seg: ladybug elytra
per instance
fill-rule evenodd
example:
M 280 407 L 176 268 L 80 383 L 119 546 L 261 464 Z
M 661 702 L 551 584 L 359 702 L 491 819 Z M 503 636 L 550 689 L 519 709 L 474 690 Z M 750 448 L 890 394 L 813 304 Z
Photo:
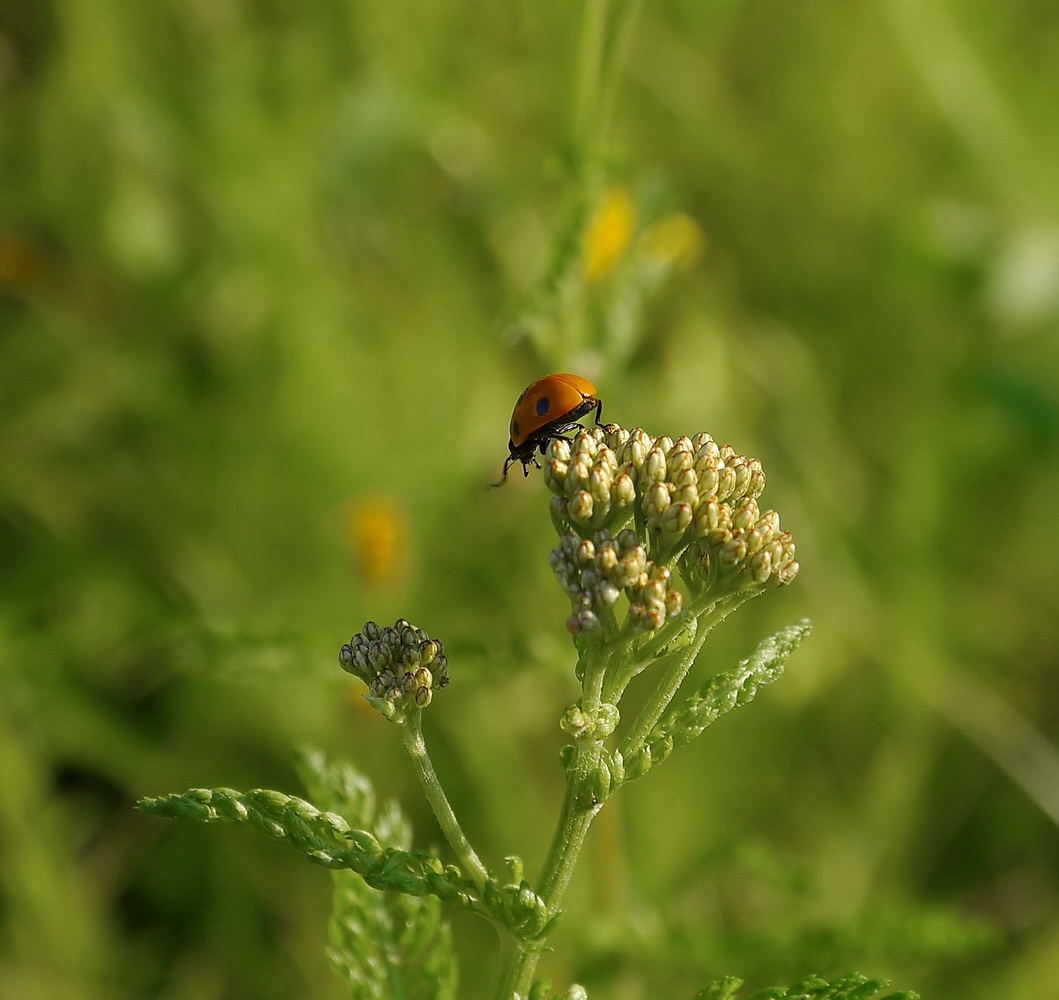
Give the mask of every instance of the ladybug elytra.
M 505 483 L 510 464 L 521 460 L 524 470 L 524 475 L 528 476 L 530 464 L 540 467 L 534 453 L 538 450 L 543 455 L 550 441 L 571 431 L 578 426 L 576 421 L 595 410 L 595 424 L 599 425 L 603 402 L 596 395 L 597 390 L 589 380 L 575 374 L 557 373 L 542 377 L 527 387 L 516 401 L 510 424 L 509 456 L 504 463 L 502 478 L 495 486 Z

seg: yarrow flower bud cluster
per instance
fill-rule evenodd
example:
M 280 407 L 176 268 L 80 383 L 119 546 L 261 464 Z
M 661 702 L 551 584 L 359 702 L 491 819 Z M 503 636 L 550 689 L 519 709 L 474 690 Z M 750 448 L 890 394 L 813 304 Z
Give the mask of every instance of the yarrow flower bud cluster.
M 369 688 L 369 700 L 389 718 L 393 718 L 397 711 L 425 707 L 431 703 L 433 691 L 447 685 L 449 681 L 446 658 L 441 641 L 430 638 L 424 630 L 415 627 L 402 618 L 391 627 L 381 627 L 371 620 L 340 649 L 339 660 L 342 668 L 365 682 Z
M 760 462 L 738 454 L 728 445 L 720 446 L 706 433 L 681 438 L 654 437 L 639 428 L 628 430 L 612 424 L 581 431 L 572 441 L 556 438 L 547 446 L 544 479 L 553 494 L 551 515 L 559 531 L 571 530 L 579 540 L 603 529 L 616 534 L 634 523 L 647 543 L 647 552 L 659 569 L 674 566 L 689 585 L 701 590 L 712 586 L 756 588 L 788 584 L 799 570 L 790 533 L 781 531 L 776 511 L 761 512 L 756 501 L 765 487 L 765 475 Z M 610 592 L 596 593 L 591 576 L 586 597 L 572 595 L 577 615 L 599 612 L 598 603 Z M 569 583 L 560 577 L 569 593 Z
M 754 498 L 746 497 L 734 506 L 727 503 L 703 505 L 698 526 L 702 573 L 708 578 L 726 570 L 745 574 L 753 584 L 781 586 L 792 581 L 800 568 L 795 557 L 795 545 L 789 532 L 780 531 L 778 513 L 770 510 L 762 514 Z
M 682 603 L 681 593 L 669 587 L 671 572 L 668 567 L 654 564 L 632 530 L 626 529 L 613 538 L 606 529 L 600 529 L 589 539 L 583 539 L 571 530 L 564 534 L 558 547 L 549 554 L 550 565 L 569 596 L 575 610 L 567 622 L 567 628 L 573 634 L 600 631 L 613 614 L 613 610 L 623 593 L 630 604 L 625 625 L 632 632 L 656 631 L 667 621 L 679 613 Z

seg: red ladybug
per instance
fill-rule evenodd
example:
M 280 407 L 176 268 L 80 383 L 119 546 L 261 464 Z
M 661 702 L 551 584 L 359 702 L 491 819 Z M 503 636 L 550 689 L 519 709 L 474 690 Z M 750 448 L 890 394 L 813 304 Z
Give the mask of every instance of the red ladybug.
M 578 426 L 577 421 L 595 409 L 595 423 L 599 426 L 603 403 L 596 395 L 597 390 L 589 380 L 575 374 L 558 373 L 544 376 L 527 387 L 516 401 L 510 424 L 509 456 L 504 463 L 502 479 L 495 486 L 505 483 L 510 464 L 520 460 L 524 468 L 524 475 L 528 476 L 530 464 L 540 467 L 534 453 L 537 449 L 543 455 L 550 440 L 563 436 Z

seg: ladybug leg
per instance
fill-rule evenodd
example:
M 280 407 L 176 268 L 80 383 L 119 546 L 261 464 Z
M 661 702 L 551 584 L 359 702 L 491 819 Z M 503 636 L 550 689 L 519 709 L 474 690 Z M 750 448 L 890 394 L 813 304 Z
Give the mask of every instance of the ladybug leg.
M 494 483 L 490 484 L 490 488 L 497 488 L 505 484 L 507 477 L 509 468 L 512 463 L 519 460 L 519 456 L 511 455 L 505 460 L 502 472 L 501 480 Z M 526 475 L 528 476 L 528 469 L 525 469 L 525 461 L 524 464 L 524 470 Z
M 572 444 L 572 438 L 566 436 L 566 432 L 575 427 L 580 429 L 580 425 L 575 424 L 556 427 L 545 440 L 544 438 L 537 446 L 541 456 L 545 456 L 549 445 L 552 440 L 562 440 Z M 539 469 L 541 466 L 534 457 L 533 462 Z
M 603 426 L 601 419 L 603 404 L 602 399 L 597 399 L 595 406 L 595 426 Z
M 541 442 L 539 446 L 541 454 L 545 454 L 547 446 L 552 439 L 560 439 L 572 444 L 572 437 L 566 436 L 576 431 L 579 432 L 585 430 L 579 422 L 571 422 L 569 423 L 557 425 L 552 428 L 547 438 Z
M 509 467 L 514 458 L 508 458 L 504 463 L 501 479 L 494 483 L 490 484 L 490 488 L 497 488 L 505 484 L 506 482 Z

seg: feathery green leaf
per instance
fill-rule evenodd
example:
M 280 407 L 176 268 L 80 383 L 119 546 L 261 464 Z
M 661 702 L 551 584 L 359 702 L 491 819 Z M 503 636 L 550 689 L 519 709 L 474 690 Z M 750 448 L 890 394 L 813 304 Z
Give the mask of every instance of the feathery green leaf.
M 742 661 L 732 670 L 713 676 L 693 695 L 670 708 L 659 721 L 639 751 L 629 755 L 618 763 L 628 778 L 641 777 L 656 763 L 666 758 L 675 749 L 688 743 L 724 714 L 753 700 L 761 686 L 773 682 L 782 674 L 787 659 L 808 635 L 813 627 L 810 620 L 804 619 L 783 629 L 760 643 L 750 657 Z

